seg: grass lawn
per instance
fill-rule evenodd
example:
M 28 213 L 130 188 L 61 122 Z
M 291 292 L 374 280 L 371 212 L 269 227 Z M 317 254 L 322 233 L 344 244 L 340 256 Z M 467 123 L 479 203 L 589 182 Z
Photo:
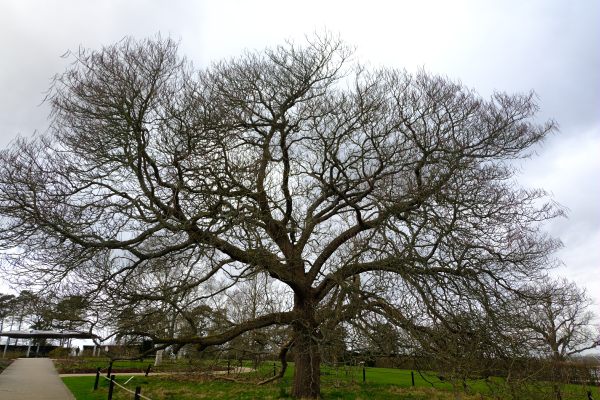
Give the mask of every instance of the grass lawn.
M 264 363 L 257 372 L 231 376 L 239 381 L 234 381 L 188 374 L 144 376 L 131 377 L 125 373 L 117 376 L 117 382 L 133 391 L 137 385 L 142 387 L 142 394 L 154 400 L 231 399 L 277 399 L 289 397 L 293 367 L 291 363 L 282 382 L 259 386 L 255 383 L 273 374 L 273 363 Z M 452 400 L 459 398 L 449 383 L 440 381 L 435 375 L 421 375 L 415 372 L 415 388 L 411 383 L 411 370 L 380 368 L 366 368 L 366 382 L 362 383 L 362 369 L 357 367 L 345 368 L 336 368 L 322 367 L 322 394 L 324 399 L 348 399 L 381 400 L 387 399 L 426 400 Z M 107 399 L 108 381 L 102 378 L 98 391 L 93 391 L 94 377 L 66 377 L 62 379 L 78 400 L 103 400 Z M 501 380 L 496 380 L 496 385 L 480 381 L 470 381 L 468 392 L 459 391 L 462 400 L 502 399 L 510 397 L 503 387 Z M 542 384 L 529 388 L 529 394 L 523 394 L 519 397 L 525 400 L 547 398 L 551 398 L 549 385 Z M 586 387 L 575 385 L 565 385 L 563 400 L 586 399 Z M 131 400 L 133 395 L 116 386 L 113 400 Z M 591 389 L 595 398 L 600 394 L 596 387 Z
M 137 385 L 142 387 L 142 394 L 154 400 L 178 400 L 211 399 L 219 400 L 232 399 L 277 399 L 289 397 L 289 380 L 283 384 L 272 384 L 261 386 L 251 383 L 232 382 L 219 380 L 209 380 L 205 381 L 181 377 L 169 378 L 163 376 L 147 377 L 135 377 L 125 386 L 133 391 Z M 366 384 L 355 383 L 339 387 L 324 385 L 322 392 L 324 399 L 348 399 L 383 400 L 387 399 L 436 400 L 447 400 L 454 399 L 453 393 L 429 388 L 402 388 L 390 385 Z M 105 400 L 107 396 L 108 381 L 102 383 L 97 391 L 93 391 L 94 377 L 68 377 L 63 379 L 65 383 L 73 393 L 77 400 Z M 131 400 L 133 395 L 117 387 L 113 395 L 113 400 Z M 123 384 L 130 378 L 125 375 L 117 378 L 117 382 Z M 466 399 L 482 399 L 479 395 L 462 397 Z

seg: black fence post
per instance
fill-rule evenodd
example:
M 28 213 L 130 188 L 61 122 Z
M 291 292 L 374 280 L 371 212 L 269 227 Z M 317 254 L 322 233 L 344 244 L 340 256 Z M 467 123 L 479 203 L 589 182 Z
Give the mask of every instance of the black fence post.
M 136 386 L 134 398 L 134 400 L 139 400 L 141 399 L 140 395 L 141 391 L 141 386 Z
M 592 393 L 592 392 L 588 390 L 587 393 L 588 400 L 593 400 Z
M 108 400 L 112 400 L 113 393 L 115 381 L 115 375 L 111 375 L 110 380 L 108 395 Z
M 366 370 L 364 362 L 363 364 L 362 372 L 363 378 L 363 383 L 367 382 L 366 381 Z
M 414 371 L 411 371 L 411 380 L 413 388 L 415 386 Z
M 149 364 L 145 372 L 145 376 L 147 377 L 150 371 L 152 364 Z
M 99 367 L 97 367 L 96 375 L 95 380 L 94 386 L 93 390 L 97 390 L 98 388 L 100 373 L 101 368 Z
M 110 378 L 112 371 L 113 363 L 112 359 L 109 364 L 106 377 L 109 378 Z

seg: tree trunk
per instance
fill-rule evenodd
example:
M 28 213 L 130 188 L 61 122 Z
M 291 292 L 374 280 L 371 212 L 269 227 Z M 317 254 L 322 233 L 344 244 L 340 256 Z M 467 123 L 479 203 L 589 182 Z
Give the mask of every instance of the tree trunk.
M 315 316 L 315 307 L 309 296 L 302 297 L 296 294 L 295 301 L 295 309 L 301 316 L 292 324 L 293 332 L 293 341 L 295 368 L 294 373 L 294 380 L 292 390 L 292 396 L 295 398 L 308 399 L 316 399 L 320 398 L 320 365 L 321 357 L 319 349 L 319 340 L 320 334 Z
M 316 337 L 317 331 L 306 327 L 295 327 L 294 328 L 295 335 L 294 346 L 294 359 L 295 363 L 294 378 L 292 393 L 293 398 L 312 399 L 316 399 L 320 398 L 320 364 L 321 358 Z
M 552 369 L 552 376 L 553 384 L 552 384 L 554 395 L 555 400 L 562 400 L 561 385 L 563 381 L 562 358 L 560 354 L 556 345 L 553 346 Z

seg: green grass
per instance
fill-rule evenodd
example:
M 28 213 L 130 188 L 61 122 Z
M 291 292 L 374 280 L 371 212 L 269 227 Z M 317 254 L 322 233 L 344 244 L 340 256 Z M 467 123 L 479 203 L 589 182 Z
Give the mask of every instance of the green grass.
M 7 359 L 0 359 L 0 372 L 1 372 L 7 367 L 9 366 L 12 361 L 12 359 L 5 358 Z
M 411 371 L 386 368 L 366 368 L 366 383 L 362 382 L 362 367 L 347 367 L 333 368 L 323 366 L 322 371 L 322 394 L 324 399 L 353 399 L 376 400 L 390 399 L 425 400 L 455 400 L 459 392 L 463 400 L 501 399 L 510 398 L 509 392 L 501 379 L 467 381 L 468 389 L 466 393 L 461 388 L 453 388 L 450 383 L 441 381 L 433 374 L 420 374 L 415 371 L 415 388 L 411 384 Z M 263 363 L 257 372 L 228 376 L 238 381 L 229 381 L 222 378 L 212 378 L 189 374 L 178 374 L 169 376 L 157 375 L 148 377 L 136 376 L 126 385 L 132 392 L 138 385 L 142 387 L 142 394 L 156 400 L 229 399 L 272 399 L 289 398 L 294 363 L 290 363 L 283 381 L 260 386 L 255 383 L 273 374 L 273 363 Z M 108 381 L 102 378 L 98 391 L 93 391 L 94 377 L 68 377 L 62 379 L 78 400 L 98 400 L 107 398 Z M 519 398 L 525 400 L 551 398 L 551 386 L 545 382 L 521 388 Z M 588 388 L 578 385 L 563 385 L 563 400 L 585 399 Z M 134 398 L 131 394 L 116 386 L 113 399 L 117 400 Z M 132 376 L 125 373 L 117 376 L 117 383 L 123 384 Z M 593 387 L 592 392 L 595 397 L 600 395 L 598 388 Z
M 142 386 L 142 394 L 153 399 L 176 400 L 211 399 L 219 400 L 234 399 L 246 400 L 255 399 L 274 399 L 289 398 L 289 380 L 281 384 L 273 384 L 260 386 L 250 383 L 231 382 L 222 380 L 200 381 L 195 379 L 178 377 L 174 379 L 160 376 L 146 378 L 142 377 L 134 377 L 126 386 L 133 391 L 137 385 Z M 324 399 L 354 399 L 383 400 L 387 399 L 426 400 L 430 399 L 449 400 L 455 398 L 450 392 L 427 388 L 399 388 L 391 385 L 365 384 L 354 383 L 345 385 L 341 387 L 323 386 L 322 394 Z M 62 379 L 78 400 L 103 400 L 107 398 L 107 383 L 103 382 L 97 391 L 92 390 L 95 377 L 73 377 Z M 113 395 L 113 400 L 130 400 L 133 395 L 117 387 Z M 125 376 L 116 380 L 122 384 L 129 378 Z M 467 396 L 463 399 L 481 399 L 480 396 Z

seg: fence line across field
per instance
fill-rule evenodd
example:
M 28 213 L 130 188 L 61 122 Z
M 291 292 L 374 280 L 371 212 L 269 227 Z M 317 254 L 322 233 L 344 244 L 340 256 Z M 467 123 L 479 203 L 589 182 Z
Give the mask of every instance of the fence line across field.
M 136 393 L 133 391 L 118 383 L 117 383 L 115 379 L 108 378 L 104 376 L 103 376 L 105 380 L 111 381 L 116 385 L 128 392 L 133 394 L 136 395 Z M 148 400 L 152 400 L 152 399 L 148 397 L 141 394 L 142 393 L 137 393 L 137 396 L 138 396 L 142 399 Z M 127 381 L 128 383 L 133 377 L 133 376 Z

